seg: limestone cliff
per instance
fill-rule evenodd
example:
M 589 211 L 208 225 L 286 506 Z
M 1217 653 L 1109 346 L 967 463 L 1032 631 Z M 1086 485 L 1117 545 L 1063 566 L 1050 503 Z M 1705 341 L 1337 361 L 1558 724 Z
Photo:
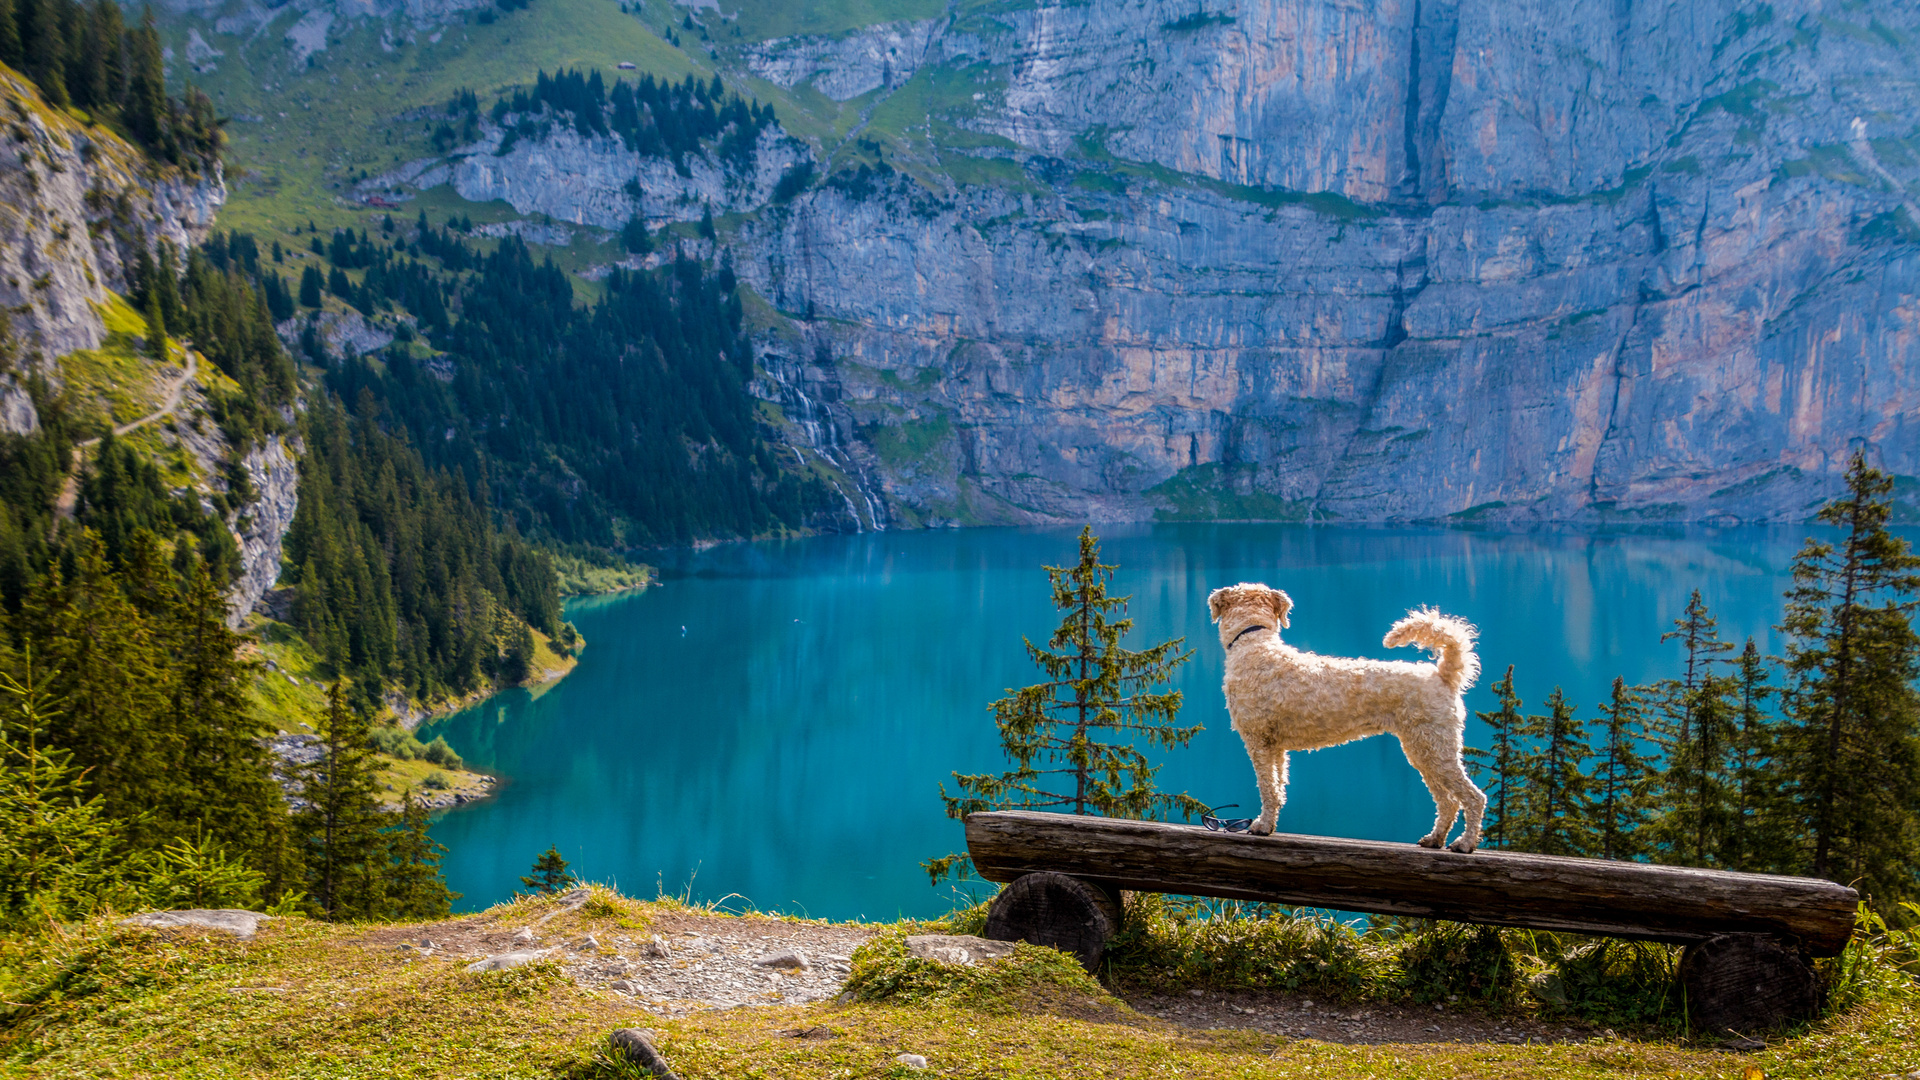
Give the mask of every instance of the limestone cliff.
M 9 311 L 14 341 L 25 371 L 43 370 L 53 357 L 101 346 L 106 332 L 100 309 L 111 291 L 124 293 L 138 246 L 168 241 L 182 251 L 203 239 L 226 195 L 221 176 L 196 178 L 153 168 L 142 153 L 102 127 L 89 127 L 45 106 L 29 82 L 7 68 L 0 68 L 1 134 L 0 139 L 0 306 Z M 10 372 L 0 372 L 0 431 L 32 431 L 37 424 L 32 405 Z

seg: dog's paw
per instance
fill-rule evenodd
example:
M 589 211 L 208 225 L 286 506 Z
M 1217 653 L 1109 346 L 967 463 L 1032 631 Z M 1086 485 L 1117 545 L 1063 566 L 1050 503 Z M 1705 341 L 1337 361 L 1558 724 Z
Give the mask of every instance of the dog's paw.
M 1275 829 L 1275 824 L 1261 822 L 1257 820 L 1249 826 L 1248 831 L 1249 835 L 1262 836 L 1266 836 L 1271 835 Z
M 1447 846 L 1449 850 L 1458 853 L 1465 854 L 1474 852 L 1478 845 L 1468 843 L 1464 837 Z
M 1430 849 L 1436 849 L 1440 847 L 1442 842 L 1440 838 L 1430 835 L 1417 840 L 1418 845 Z

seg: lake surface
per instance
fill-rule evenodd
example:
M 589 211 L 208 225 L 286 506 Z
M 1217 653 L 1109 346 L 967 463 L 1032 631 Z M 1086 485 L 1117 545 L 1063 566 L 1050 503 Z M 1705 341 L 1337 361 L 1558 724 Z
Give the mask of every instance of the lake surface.
M 496 798 L 445 814 L 434 827 L 460 908 L 477 909 L 507 897 L 539 853 L 555 844 L 581 875 L 645 897 L 659 890 L 705 900 L 735 895 L 761 908 L 830 918 L 936 916 L 956 903 L 951 887 L 931 888 L 918 862 L 964 848 L 961 824 L 944 818 L 937 788 L 953 773 L 1005 768 L 987 705 L 1009 688 L 1039 681 L 1020 639 L 1045 640 L 1058 623 L 1041 566 L 1076 559 L 1076 529 L 924 531 L 734 545 L 672 555 L 659 588 L 574 602 L 567 613 L 590 642 L 575 673 L 538 696 L 516 690 L 432 725 L 472 764 L 508 778 Z M 1459 531 L 1266 525 L 1108 525 L 1102 561 L 1119 565 L 1112 592 L 1132 595 L 1133 647 L 1184 635 L 1194 653 L 1173 684 L 1187 695 L 1182 720 L 1207 726 L 1187 749 L 1160 754 L 1159 787 L 1257 811 L 1258 793 L 1219 692 L 1224 659 L 1205 604 L 1210 589 L 1242 581 L 1269 582 L 1294 598 L 1289 642 L 1322 653 L 1414 659 L 1425 654 L 1382 648 L 1381 635 L 1407 608 L 1428 603 L 1477 623 L 1486 675 L 1467 697 L 1470 709 L 1491 708 L 1490 684 L 1512 663 L 1520 695 L 1534 707 L 1558 684 L 1589 719 L 1616 674 L 1638 682 L 1677 673 L 1679 646 L 1658 641 L 1699 587 L 1733 642 L 1752 634 L 1770 652 L 1788 564 L 1808 528 L 1609 533 Z M 1282 831 L 1412 842 L 1430 827 L 1433 803 L 1392 737 L 1294 756 Z M 1468 743 L 1485 745 L 1485 726 L 1470 720 Z

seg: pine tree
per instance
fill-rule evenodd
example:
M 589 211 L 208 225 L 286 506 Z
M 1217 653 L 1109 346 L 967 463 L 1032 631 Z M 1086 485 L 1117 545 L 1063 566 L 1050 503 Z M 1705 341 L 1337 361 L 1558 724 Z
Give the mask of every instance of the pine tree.
M 1645 736 L 1646 720 L 1643 696 L 1616 676 L 1609 701 L 1599 707 L 1606 737 L 1593 774 L 1594 854 L 1603 859 L 1632 859 L 1644 853 L 1644 838 L 1640 833 L 1647 819 L 1646 789 L 1653 764 L 1638 752 L 1638 743 Z
M 569 864 L 559 852 L 557 846 L 552 846 L 535 860 L 530 875 L 520 877 L 521 883 L 538 895 L 553 895 L 578 884 L 578 879 L 568 870 Z
M 388 918 L 406 920 L 440 918 L 450 913 L 452 901 L 462 895 L 448 890 L 439 863 L 447 849 L 432 839 L 427 830 L 428 812 L 408 792 L 404 798 L 399 820 L 388 832 L 388 878 L 385 890 Z
M 1188 818 L 1207 809 L 1194 798 L 1157 792 L 1152 781 L 1158 770 L 1131 741 L 1136 734 L 1165 749 L 1185 747 L 1202 728 L 1175 724 L 1182 697 L 1179 691 L 1155 693 L 1191 655 L 1180 638 L 1137 651 L 1121 648 L 1120 641 L 1133 628 L 1131 619 L 1109 620 L 1109 613 L 1123 614 L 1128 598 L 1106 595 L 1115 566 L 1098 563 L 1098 540 L 1087 526 L 1079 536 L 1079 561 L 1072 567 L 1046 567 L 1056 608 L 1066 614 L 1044 648 L 1026 640 L 1028 654 L 1048 680 L 1016 691 L 992 704 L 1004 751 L 1017 767 L 1001 774 L 954 775 L 959 795 L 940 794 L 949 817 L 959 819 L 983 810 L 1065 808 L 1075 813 L 1138 819 L 1173 809 Z M 951 855 L 922 864 L 936 883 L 962 863 L 964 855 Z M 1103 741 L 1102 732 L 1114 732 L 1126 741 Z
M 1534 821 L 1529 850 L 1543 855 L 1586 855 L 1593 849 L 1591 785 L 1582 765 L 1591 756 L 1586 723 L 1576 717 L 1574 708 L 1557 685 L 1547 699 L 1548 713 L 1532 719 L 1542 741 L 1537 754 L 1537 782 L 1530 802 Z
M 1680 640 L 1686 653 L 1683 677 L 1658 681 L 1648 692 L 1660 710 L 1652 730 L 1663 753 L 1664 766 L 1658 776 L 1657 801 L 1661 808 L 1648 827 L 1652 853 L 1658 861 L 1700 866 L 1715 863 L 1726 817 L 1728 756 L 1732 747 L 1735 720 L 1728 681 L 1713 669 L 1734 646 L 1718 637 L 1716 620 L 1710 613 L 1698 588 L 1691 593 L 1684 615 L 1674 622 L 1675 629 L 1662 635 L 1660 641 Z
M 1490 687 L 1501 706 L 1492 712 L 1476 712 L 1476 716 L 1491 728 L 1493 737 L 1490 750 L 1467 748 L 1464 754 L 1481 776 L 1488 803 L 1483 824 L 1483 838 L 1487 847 L 1510 848 L 1518 837 L 1514 826 L 1525 814 L 1523 801 L 1525 792 L 1518 768 L 1523 747 L 1516 743 L 1516 735 L 1525 722 L 1520 710 L 1522 702 L 1515 692 L 1513 680 L 1514 667 L 1510 664 L 1504 676 Z
M 1723 861 L 1729 869 L 1759 872 L 1788 872 L 1793 860 L 1786 857 L 1793 847 L 1790 835 L 1783 828 L 1781 793 L 1774 767 L 1778 741 L 1777 723 L 1765 704 L 1778 692 L 1770 685 L 1767 663 L 1752 638 L 1748 638 L 1731 675 L 1738 712 L 1738 730 L 1732 758 L 1731 780 L 1733 795 Z
M 151 6 L 145 8 L 141 27 L 127 32 L 127 48 L 130 58 L 129 84 L 124 116 L 135 136 L 149 147 L 164 152 L 163 137 L 166 133 L 165 124 L 170 111 L 166 95 L 162 48 Z
M 0 776 L 0 926 L 12 927 L 87 914 L 117 883 L 117 823 L 110 818 L 102 796 L 88 793 L 83 771 L 68 752 L 49 744 L 49 729 L 56 711 L 28 653 L 23 682 L 0 672 Z
M 1795 557 L 1781 631 L 1786 635 L 1784 706 L 1789 720 L 1779 749 L 1780 774 L 1791 779 L 1790 797 L 1800 833 L 1807 839 L 1801 866 L 1815 876 L 1855 883 L 1884 910 L 1916 893 L 1915 867 L 1920 864 L 1920 708 L 1913 681 L 1920 672 L 1920 644 L 1911 625 L 1915 590 L 1920 588 L 1920 556 L 1887 529 L 1893 480 L 1855 452 L 1846 475 L 1847 493 L 1822 508 L 1817 518 L 1845 533 L 1838 545 L 1809 538 Z
M 67 60 L 67 43 L 60 20 L 61 6 L 58 0 L 25 0 L 20 6 L 20 25 L 26 73 L 33 80 L 49 103 L 60 109 L 71 103 L 65 83 L 65 71 Z
M 18 69 L 24 68 L 24 52 L 18 17 L 18 6 L 14 0 L 0 0 L 0 63 Z
M 308 881 L 318 913 L 330 919 L 361 918 L 376 915 L 384 905 L 381 875 L 369 867 L 384 869 L 388 849 L 381 832 L 391 815 L 381 809 L 376 793 L 370 728 L 363 714 L 347 706 L 341 682 L 335 682 L 328 689 L 328 709 L 321 732 L 323 757 L 304 770 L 304 795 L 309 807 L 300 814 L 298 825 L 305 840 Z
M 167 327 L 158 290 L 150 287 L 147 291 L 143 314 L 145 319 L 146 343 L 150 356 L 163 362 L 168 359 L 167 338 Z

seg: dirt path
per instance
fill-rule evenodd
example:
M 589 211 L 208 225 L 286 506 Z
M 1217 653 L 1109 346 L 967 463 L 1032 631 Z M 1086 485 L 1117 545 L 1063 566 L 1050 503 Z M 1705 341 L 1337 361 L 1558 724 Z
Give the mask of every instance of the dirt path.
M 172 414 L 179 406 L 186 387 L 196 376 L 199 357 L 188 342 L 185 347 L 186 367 L 181 376 L 172 382 L 159 408 L 151 413 L 125 424 L 115 426 L 112 431 L 117 438 Z M 55 505 L 57 519 L 71 519 L 76 511 L 78 494 L 78 477 L 85 451 L 98 444 L 99 437 L 75 444 L 69 474 Z

